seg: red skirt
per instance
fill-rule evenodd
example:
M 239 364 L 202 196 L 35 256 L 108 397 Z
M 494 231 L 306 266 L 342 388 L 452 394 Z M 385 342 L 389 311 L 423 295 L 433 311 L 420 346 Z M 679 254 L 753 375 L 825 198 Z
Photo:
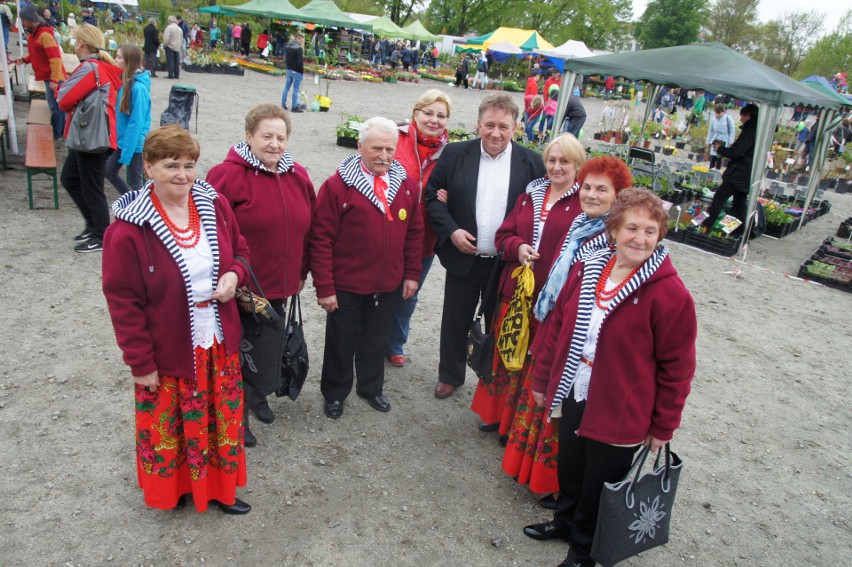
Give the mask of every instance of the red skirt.
M 228 356 L 223 345 L 215 342 L 209 349 L 195 348 L 196 374 L 194 379 L 160 375 L 158 389 L 153 392 L 140 385 L 135 386 L 137 470 L 139 486 L 143 491 L 146 505 L 159 509 L 173 509 L 181 495 L 191 494 L 197 510 L 202 513 L 213 499 L 228 505 L 235 503 L 237 486 L 245 486 L 247 478 L 244 445 L 243 414 L 243 385 L 238 353 Z
M 512 424 L 516 407 L 520 400 L 520 395 L 523 391 L 521 385 L 529 360 L 528 356 L 523 367 L 517 371 L 510 371 L 505 368 L 496 345 L 496 340 L 503 320 L 508 310 L 509 301 L 502 299 L 498 315 L 493 324 L 493 333 L 495 337 L 495 348 L 493 370 L 494 379 L 491 384 L 485 384 L 481 379 L 477 386 L 471 405 L 471 409 L 478 414 L 484 423 L 489 424 L 500 423 L 499 434 L 506 435 Z M 530 340 L 531 345 L 537 326 L 537 321 L 531 317 L 530 324 Z
M 503 471 L 517 480 L 521 484 L 528 484 L 531 491 L 537 494 L 550 494 L 559 491 L 556 469 L 558 446 L 558 424 L 555 420 L 545 421 L 546 407 L 537 407 L 532 394 L 532 380 L 534 361 L 528 361 L 526 368 L 518 404 L 515 412 L 502 462 Z

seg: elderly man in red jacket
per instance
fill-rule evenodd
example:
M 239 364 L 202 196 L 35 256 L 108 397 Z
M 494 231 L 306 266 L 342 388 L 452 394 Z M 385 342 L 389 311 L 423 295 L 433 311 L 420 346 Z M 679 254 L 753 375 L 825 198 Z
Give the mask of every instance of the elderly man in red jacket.
M 62 62 L 62 52 L 54 36 L 54 29 L 43 22 L 33 6 L 22 6 L 20 13 L 20 17 L 23 27 L 29 34 L 27 39 L 28 55 L 15 61 L 16 64 L 30 63 L 36 80 L 45 82 L 45 96 L 52 114 L 51 121 L 54 139 L 62 139 L 65 123 L 65 113 L 59 109 L 56 99 L 56 91 L 61 83 L 65 81 L 67 75 Z
M 422 268 L 423 217 L 420 213 L 417 186 L 407 176 L 402 164 L 393 160 L 398 138 L 397 125 L 386 118 L 374 117 L 361 124 L 358 144 L 359 154 L 346 158 L 320 188 L 310 239 L 310 264 L 319 304 L 327 313 L 321 389 L 325 401 L 324 412 L 330 419 L 338 419 L 343 414 L 343 403 L 353 387 L 353 358 L 357 380 L 356 393 L 375 409 L 382 412 L 390 411 L 390 403 L 383 394 L 384 358 L 388 346 L 395 306 L 401 291 L 402 299 L 408 299 L 416 292 Z

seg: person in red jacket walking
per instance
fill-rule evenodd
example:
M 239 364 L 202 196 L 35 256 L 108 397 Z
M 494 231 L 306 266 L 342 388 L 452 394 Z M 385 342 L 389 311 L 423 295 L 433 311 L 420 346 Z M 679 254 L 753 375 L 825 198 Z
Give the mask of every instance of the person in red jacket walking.
M 62 52 L 55 38 L 53 28 L 41 21 L 35 9 L 30 5 L 21 7 L 20 16 L 23 27 L 29 34 L 27 39 L 28 55 L 16 60 L 16 64 L 29 63 L 32 67 L 36 80 L 45 82 L 45 97 L 51 111 L 51 123 L 55 140 L 61 139 L 63 135 L 65 126 L 65 114 L 59 107 L 56 100 L 56 92 L 60 85 L 66 80 L 67 76 L 62 60 Z
M 292 131 L 289 113 L 278 104 L 261 104 L 251 109 L 245 119 L 245 141 L 231 147 L 224 162 L 210 169 L 206 179 L 231 206 L 251 250 L 253 270 L 266 298 L 283 318 L 288 299 L 298 294 L 304 286 L 308 271 L 308 238 L 315 207 L 316 193 L 305 168 L 294 162 L 285 147 Z M 246 404 L 263 423 L 272 423 L 275 417 L 264 396 L 278 387 L 272 377 L 256 376 L 262 383 L 251 385 L 245 381 Z M 245 423 L 246 446 L 253 446 L 257 442 L 249 427 L 247 412 Z M 245 380 L 256 378 L 252 373 L 246 373 Z
M 122 85 L 121 76 L 122 70 L 114 64 L 114 60 L 104 49 L 104 36 L 98 28 L 88 23 L 74 27 L 71 33 L 75 40 L 74 50 L 81 62 L 68 79 L 59 89 L 57 101 L 60 109 L 67 113 L 65 129 L 66 138 L 76 105 L 100 85 L 109 84 L 109 103 L 107 107 L 111 149 L 117 150 L 116 109 L 117 94 Z M 107 161 L 109 152 L 91 153 L 69 149 L 60 177 L 61 182 L 82 214 L 85 224 L 83 231 L 74 238 L 79 243 L 74 248 L 77 253 L 98 252 L 102 250 L 104 233 L 110 222 L 109 210 L 104 187 Z
M 416 183 L 408 178 L 402 165 L 393 160 L 398 138 L 397 125 L 384 117 L 374 117 L 361 124 L 358 144 L 359 154 L 346 158 L 320 188 L 310 239 L 310 264 L 319 304 L 327 313 L 324 356 L 321 379 L 321 390 L 325 400 L 324 411 L 327 417 L 337 419 L 343 414 L 343 403 L 353 387 L 353 357 L 357 378 L 356 393 L 378 411 L 387 412 L 392 407 L 383 393 L 384 364 L 395 307 L 400 294 L 405 301 L 417 291 L 422 268 L 423 220 Z
M 546 337 L 537 354 L 533 376 L 533 395 L 537 406 L 545 406 L 550 418 L 559 418 L 559 451 L 557 469 L 560 492 L 553 521 L 524 527 L 524 534 L 536 540 L 567 538 L 570 548 L 562 567 L 593 567 L 596 563 L 590 554 L 595 534 L 602 485 L 623 480 L 640 445 L 656 451 L 670 441 L 679 424 L 696 366 L 697 323 L 693 299 L 670 261 L 667 247 L 662 242 L 669 218 L 658 196 L 643 189 L 628 188 L 620 192 L 604 224 L 611 246 L 582 258 L 574 265 L 545 327 Z

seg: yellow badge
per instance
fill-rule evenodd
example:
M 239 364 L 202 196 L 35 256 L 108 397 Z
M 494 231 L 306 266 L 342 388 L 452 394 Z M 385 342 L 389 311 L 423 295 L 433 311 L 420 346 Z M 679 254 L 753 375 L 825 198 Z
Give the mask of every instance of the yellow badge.
M 399 210 L 399 219 L 403 221 L 406 220 L 407 216 L 407 212 L 404 208 Z

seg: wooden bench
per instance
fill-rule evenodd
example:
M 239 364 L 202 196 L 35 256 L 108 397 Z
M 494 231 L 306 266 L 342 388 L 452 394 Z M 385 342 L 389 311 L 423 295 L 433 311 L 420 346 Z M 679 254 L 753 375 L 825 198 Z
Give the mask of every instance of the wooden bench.
M 62 62 L 67 74 L 69 75 L 80 65 L 80 61 L 76 54 L 70 53 L 62 53 Z
M 2 168 L 4 171 L 7 167 L 6 156 L 5 148 L 6 149 L 4 140 L 5 134 L 5 126 L 0 123 L 0 156 L 2 156 Z
M 31 101 L 27 120 L 27 124 L 33 124 L 50 125 L 52 114 L 46 100 L 33 100 Z
M 44 174 L 52 178 L 53 182 L 54 202 L 55 209 L 59 209 L 58 196 L 57 161 L 54 145 L 52 128 L 50 125 L 30 124 L 27 130 L 27 143 L 25 159 L 25 165 L 27 173 L 29 208 L 34 209 L 32 185 L 32 176 Z
M 38 98 L 45 99 L 45 86 L 44 81 L 37 81 L 33 75 L 28 75 L 28 90 L 31 100 L 34 98 Z

